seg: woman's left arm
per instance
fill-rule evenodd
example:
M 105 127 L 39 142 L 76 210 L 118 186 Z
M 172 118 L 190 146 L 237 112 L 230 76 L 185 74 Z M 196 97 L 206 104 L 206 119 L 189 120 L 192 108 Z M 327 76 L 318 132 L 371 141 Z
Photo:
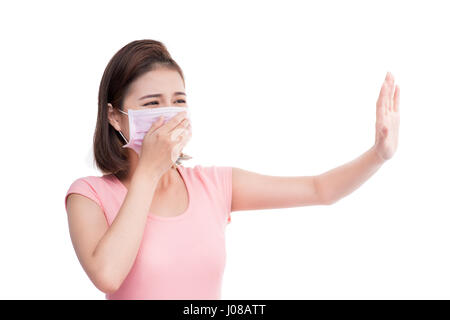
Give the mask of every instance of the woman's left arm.
M 332 204 L 354 191 L 373 175 L 382 165 L 386 161 L 392 157 L 397 149 L 399 132 L 399 86 L 395 85 L 393 76 L 388 72 L 380 92 L 376 105 L 375 143 L 370 149 L 352 161 L 316 176 L 282 177 L 263 175 L 238 168 L 233 168 L 232 175 L 232 211 L 262 209 L 285 208 L 306 205 L 327 205 Z
M 380 92 L 376 105 L 376 111 L 375 142 L 373 147 L 356 159 L 339 167 L 322 174 L 317 177 L 317 186 L 327 203 L 334 203 L 354 191 L 373 175 L 381 166 L 382 164 L 393 156 L 397 148 L 399 132 L 399 101 L 400 95 L 399 86 L 394 84 L 394 78 L 390 72 L 388 72 Z

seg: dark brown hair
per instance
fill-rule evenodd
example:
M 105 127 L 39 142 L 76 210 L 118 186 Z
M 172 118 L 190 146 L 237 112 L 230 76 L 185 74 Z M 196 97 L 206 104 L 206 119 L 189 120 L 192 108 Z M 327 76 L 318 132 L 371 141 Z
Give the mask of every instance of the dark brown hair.
M 165 67 L 178 71 L 184 81 L 184 76 L 182 71 L 178 64 L 173 60 L 166 47 L 163 43 L 155 40 L 144 39 L 132 41 L 120 49 L 111 59 L 107 65 L 102 77 L 99 88 L 97 121 L 94 135 L 93 144 L 94 157 L 95 165 L 105 174 L 115 174 L 120 180 L 129 174 L 129 167 L 128 154 L 126 149 L 122 147 L 124 142 L 118 131 L 108 122 L 108 103 L 111 103 L 113 107 L 123 110 L 123 103 L 132 82 L 145 73 L 160 67 Z

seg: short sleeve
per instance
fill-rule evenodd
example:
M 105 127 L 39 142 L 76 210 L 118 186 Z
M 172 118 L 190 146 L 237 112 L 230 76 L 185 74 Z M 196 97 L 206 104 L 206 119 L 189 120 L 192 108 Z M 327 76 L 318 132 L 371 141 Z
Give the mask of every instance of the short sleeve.
M 217 165 L 216 170 L 218 177 L 219 182 L 222 189 L 225 201 L 226 209 L 226 220 L 227 224 L 231 222 L 231 216 L 232 194 L 232 167 L 228 166 L 218 166 Z
M 98 204 L 102 210 L 104 210 L 103 206 L 98 196 L 98 195 L 92 185 L 88 180 L 87 178 L 80 178 L 76 180 L 70 185 L 70 186 L 66 194 L 65 199 L 65 208 L 67 213 L 67 198 L 70 194 L 75 193 L 80 194 L 92 200 Z

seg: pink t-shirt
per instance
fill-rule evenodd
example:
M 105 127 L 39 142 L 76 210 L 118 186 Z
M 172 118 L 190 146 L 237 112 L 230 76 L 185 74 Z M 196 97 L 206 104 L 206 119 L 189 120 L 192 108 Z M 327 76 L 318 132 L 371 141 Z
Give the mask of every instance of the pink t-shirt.
M 220 299 L 222 280 L 226 259 L 225 228 L 231 220 L 232 176 L 232 167 L 206 166 L 197 165 L 193 168 L 180 165 L 179 170 L 187 188 L 189 196 L 189 206 L 183 214 L 172 217 L 164 217 L 149 213 L 141 245 L 134 263 L 129 273 L 118 290 L 112 294 L 106 294 L 106 299 Z M 113 175 L 89 176 L 77 179 L 71 185 L 65 197 L 65 204 L 67 213 L 67 196 L 71 193 L 78 193 L 95 201 L 102 209 L 109 227 L 114 220 L 126 196 L 127 188 Z

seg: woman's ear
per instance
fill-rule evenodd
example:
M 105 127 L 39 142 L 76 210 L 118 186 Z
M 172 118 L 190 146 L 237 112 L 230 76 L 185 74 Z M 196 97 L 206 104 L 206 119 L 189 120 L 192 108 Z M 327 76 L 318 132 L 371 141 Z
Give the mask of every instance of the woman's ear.
M 109 103 L 107 104 L 108 108 L 108 120 L 109 122 L 117 131 L 121 131 L 120 123 L 118 118 L 119 116 L 113 107 L 111 103 Z

